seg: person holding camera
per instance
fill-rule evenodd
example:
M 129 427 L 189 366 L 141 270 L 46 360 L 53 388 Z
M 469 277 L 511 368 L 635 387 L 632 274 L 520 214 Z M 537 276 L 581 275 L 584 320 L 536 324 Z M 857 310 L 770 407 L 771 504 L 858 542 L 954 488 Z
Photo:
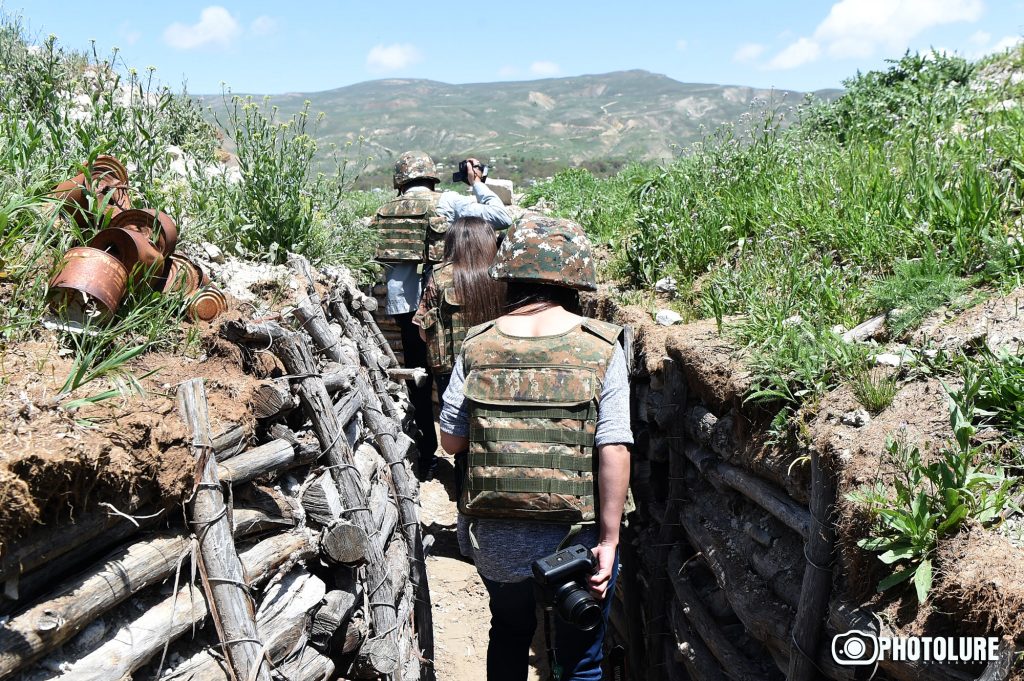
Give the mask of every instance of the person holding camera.
M 618 569 L 619 530 L 628 490 L 630 456 L 629 385 L 619 326 L 579 316 L 578 290 L 596 290 L 596 273 L 589 240 L 574 221 L 527 214 L 506 235 L 489 273 L 507 284 L 505 315 L 468 331 L 445 394 L 441 417 L 442 444 L 448 452 L 467 452 L 466 477 L 459 503 L 459 539 L 464 552 L 472 556 L 489 594 L 491 617 L 487 663 L 487 681 L 525 681 L 528 673 L 529 647 L 536 628 L 535 610 L 538 596 L 558 615 L 553 622 L 555 679 L 593 681 L 602 678 L 603 640 Z
M 423 151 L 408 151 L 401 155 L 395 165 L 393 183 L 398 195 L 380 207 L 370 225 L 380 234 L 375 259 L 383 265 L 387 292 L 385 312 L 393 318 L 401 333 L 405 366 L 409 368 L 428 368 L 426 347 L 412 319 L 422 293 L 425 271 L 430 264 L 441 261 L 444 250 L 444 236 L 451 224 L 460 217 L 476 217 L 485 220 L 495 229 L 506 229 L 512 222 L 499 197 L 484 184 L 487 168 L 475 159 L 467 159 L 459 165 L 466 171 L 458 176 L 474 190 L 473 198 L 449 191 L 441 193 L 434 190 L 439 182 L 434 161 Z M 410 380 L 408 384 L 418 433 L 415 439 L 419 453 L 417 472 L 421 479 L 430 479 L 436 466 L 437 440 L 434 429 L 431 387 L 429 381 L 418 387 Z

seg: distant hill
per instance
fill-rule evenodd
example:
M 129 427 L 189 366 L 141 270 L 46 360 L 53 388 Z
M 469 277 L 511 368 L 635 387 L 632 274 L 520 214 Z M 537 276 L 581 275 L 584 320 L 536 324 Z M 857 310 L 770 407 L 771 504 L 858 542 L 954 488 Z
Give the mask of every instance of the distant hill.
M 664 159 L 673 155 L 673 145 L 684 147 L 721 123 L 738 120 L 755 102 L 794 105 L 802 100 L 804 93 L 737 86 L 683 83 L 663 75 L 637 70 L 594 75 L 526 81 L 453 85 L 429 80 L 391 79 L 370 81 L 323 92 L 274 95 L 269 101 L 287 115 L 300 110 L 306 100 L 311 101 L 311 111 L 326 113 L 320 128 L 320 141 L 341 144 L 364 137 L 363 151 L 374 157 L 374 165 L 383 171 L 404 149 L 421 148 L 450 169 L 452 162 L 471 154 L 486 160 L 494 159 L 501 176 L 549 174 L 550 170 L 567 165 L 601 166 L 608 161 Z M 835 96 L 836 90 L 813 93 L 824 97 Z

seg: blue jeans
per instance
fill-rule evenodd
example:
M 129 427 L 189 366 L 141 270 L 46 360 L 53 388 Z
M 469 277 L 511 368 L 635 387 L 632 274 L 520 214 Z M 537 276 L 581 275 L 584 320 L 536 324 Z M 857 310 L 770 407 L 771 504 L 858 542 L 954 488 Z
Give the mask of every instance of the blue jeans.
M 489 604 L 492 617 L 487 655 L 487 681 L 527 681 L 529 650 L 536 628 L 536 587 L 533 579 L 512 583 L 501 583 L 482 578 L 490 596 Z M 617 559 L 603 603 L 604 621 L 593 631 L 585 632 L 562 620 L 557 614 L 553 614 L 555 655 L 557 663 L 562 669 L 561 681 L 600 681 L 602 677 L 603 644 L 619 566 Z

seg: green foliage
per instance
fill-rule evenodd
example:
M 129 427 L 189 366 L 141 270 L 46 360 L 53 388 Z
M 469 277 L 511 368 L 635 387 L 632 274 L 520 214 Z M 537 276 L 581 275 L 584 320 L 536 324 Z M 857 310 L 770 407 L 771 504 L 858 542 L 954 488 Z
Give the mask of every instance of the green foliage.
M 953 392 L 953 397 L 963 403 L 963 408 L 976 426 L 983 427 L 991 426 L 1001 429 L 1010 436 L 1020 440 L 1024 439 L 1024 354 L 1013 354 L 1005 350 L 996 354 L 984 349 L 978 356 L 961 362 L 961 373 L 964 385 L 961 390 Z M 1018 461 L 1017 465 L 1024 464 L 1024 461 Z
M 848 82 L 846 94 L 831 103 L 810 103 L 797 112 L 798 122 L 787 127 L 788 113 L 780 109 L 720 129 L 673 162 L 659 167 L 640 167 L 606 180 L 588 179 L 576 172 L 570 182 L 541 184 L 530 194 L 571 212 L 600 203 L 600 216 L 619 215 L 617 259 L 611 270 L 629 285 L 646 289 L 666 275 L 677 278 L 682 297 L 707 318 L 712 318 L 749 351 L 754 375 L 753 400 L 779 401 L 791 407 L 851 376 L 855 365 L 831 330 L 836 324 L 851 328 L 877 312 L 898 309 L 891 326 L 900 335 L 908 333 L 936 306 L 953 303 L 971 288 L 1020 286 L 1024 269 L 1024 245 L 1018 220 L 1024 199 L 1024 113 L 990 109 L 992 94 L 974 80 L 976 68 L 958 57 L 907 55 L 883 71 L 860 75 Z M 597 227 L 583 223 L 602 238 L 609 221 Z
M 857 542 L 861 548 L 879 553 L 881 562 L 901 568 L 878 583 L 878 590 L 883 591 L 913 578 L 918 602 L 925 602 L 932 585 L 934 551 L 939 541 L 959 528 L 969 519 L 988 526 L 1001 520 L 1000 513 L 1007 509 L 1017 510 L 1012 499 L 1012 492 L 1019 482 L 1018 478 L 1008 477 L 1003 469 L 985 460 L 983 448 L 971 444 L 976 430 L 970 419 L 973 391 L 950 392 L 950 420 L 956 446 L 945 447 L 927 462 L 918 447 L 892 441 L 888 448 L 889 461 L 895 473 L 892 483 L 892 494 L 882 483 L 847 494 L 849 500 L 866 506 L 876 523 L 870 536 Z
M 891 405 L 898 390 L 898 383 L 895 377 L 884 373 L 878 369 L 873 369 L 866 366 L 859 366 L 853 372 L 849 380 L 850 385 L 856 399 L 870 414 L 878 414 Z
M 967 282 L 955 275 L 949 262 L 938 260 L 932 251 L 926 251 L 921 258 L 896 264 L 895 270 L 891 275 L 883 277 L 869 287 L 868 298 L 877 312 L 884 313 L 896 310 L 887 320 L 887 327 L 894 337 L 902 337 L 907 331 L 917 327 L 927 314 L 936 308 L 952 301 L 964 291 Z

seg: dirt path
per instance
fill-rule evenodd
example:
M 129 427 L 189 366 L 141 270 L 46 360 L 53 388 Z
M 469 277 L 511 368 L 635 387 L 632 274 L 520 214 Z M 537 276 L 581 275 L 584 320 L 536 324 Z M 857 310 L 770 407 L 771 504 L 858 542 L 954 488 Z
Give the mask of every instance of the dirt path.
M 489 620 L 487 592 L 472 564 L 459 553 L 456 532 L 456 511 L 454 502 L 450 500 L 446 485 L 451 486 L 451 465 L 447 460 L 441 460 L 438 479 L 421 485 L 422 521 L 426 535 L 432 536 L 434 541 L 427 558 L 427 569 L 432 601 L 435 641 L 436 678 L 440 681 L 482 681 L 485 677 L 485 665 Z M 535 640 L 531 661 L 530 681 L 542 681 L 536 666 L 539 659 L 535 651 L 542 650 Z

